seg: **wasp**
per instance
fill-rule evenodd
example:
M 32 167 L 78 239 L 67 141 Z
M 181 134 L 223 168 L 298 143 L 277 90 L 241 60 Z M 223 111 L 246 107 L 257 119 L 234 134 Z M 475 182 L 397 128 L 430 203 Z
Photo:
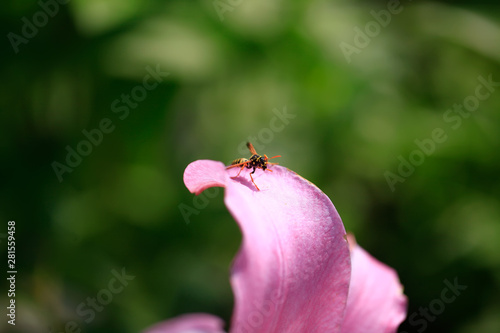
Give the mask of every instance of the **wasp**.
M 252 176 L 255 173 L 256 169 L 262 169 L 263 171 L 267 170 L 272 172 L 272 170 L 268 169 L 268 165 L 274 165 L 279 163 L 271 163 L 267 161 L 274 158 L 281 157 L 280 155 L 275 156 L 268 158 L 266 154 L 262 156 L 258 154 L 253 146 L 250 142 L 247 142 L 247 146 L 252 155 L 249 159 L 243 158 L 239 158 L 233 161 L 232 161 L 231 165 L 226 168 L 227 169 L 238 167 L 241 167 L 237 175 L 231 178 L 233 179 L 239 176 L 241 172 L 245 167 L 249 169 L 253 168 L 253 170 L 250 174 L 250 178 L 256 189 L 260 191 L 259 187 L 256 184 Z

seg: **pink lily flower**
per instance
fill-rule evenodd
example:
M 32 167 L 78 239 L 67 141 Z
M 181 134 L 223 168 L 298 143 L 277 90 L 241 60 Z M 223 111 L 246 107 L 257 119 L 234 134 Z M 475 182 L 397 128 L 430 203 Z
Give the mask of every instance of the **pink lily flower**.
M 225 188 L 224 202 L 239 225 L 243 235 L 242 245 L 232 265 L 230 278 L 236 301 L 229 333 L 290 333 L 294 332 L 329 333 L 394 333 L 406 316 L 407 302 L 396 272 L 391 268 L 378 261 L 357 245 L 352 236 L 347 236 L 341 219 L 329 198 L 313 184 L 291 171 L 281 166 L 271 166 L 272 172 L 257 170 L 253 177 L 260 191 L 250 182 L 249 169 L 244 169 L 238 178 L 232 179 L 238 172 L 237 168 L 227 170 L 223 163 L 209 160 L 198 160 L 188 165 L 184 174 L 184 181 L 188 189 L 197 195 L 208 188 L 216 186 Z M 188 314 L 159 323 L 147 329 L 144 333 L 222 333 L 224 324 L 220 318 L 206 314 Z

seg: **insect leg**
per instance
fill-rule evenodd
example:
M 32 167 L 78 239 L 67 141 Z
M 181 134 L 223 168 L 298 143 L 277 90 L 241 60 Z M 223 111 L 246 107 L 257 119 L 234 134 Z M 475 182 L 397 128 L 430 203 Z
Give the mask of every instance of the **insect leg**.
M 243 163 L 233 164 L 231 165 L 226 167 L 226 170 L 232 168 L 237 167 L 244 166 L 248 163 L 246 162 L 241 162 Z
M 255 168 L 254 170 L 251 174 L 250 172 L 250 177 L 252 182 L 258 191 L 260 191 L 259 187 L 258 187 L 254 181 L 253 176 L 252 178 L 252 173 L 253 173 L 255 172 Z
M 237 175 L 233 177 L 230 178 L 235 178 L 239 176 L 242 170 L 245 168 L 246 164 L 243 164 L 240 169 Z

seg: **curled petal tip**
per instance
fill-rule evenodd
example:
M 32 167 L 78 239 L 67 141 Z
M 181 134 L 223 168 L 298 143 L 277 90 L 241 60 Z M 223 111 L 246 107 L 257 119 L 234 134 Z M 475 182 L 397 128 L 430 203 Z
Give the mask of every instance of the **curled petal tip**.
M 198 195 L 206 189 L 212 187 L 226 187 L 228 176 L 225 170 L 225 165 L 221 162 L 209 160 L 198 160 L 189 164 L 184 171 L 183 179 L 185 184 L 189 191 Z

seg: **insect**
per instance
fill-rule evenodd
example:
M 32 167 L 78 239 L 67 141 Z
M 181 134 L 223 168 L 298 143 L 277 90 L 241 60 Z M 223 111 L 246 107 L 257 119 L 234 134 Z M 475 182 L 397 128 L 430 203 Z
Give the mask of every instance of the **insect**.
M 252 176 L 255 173 L 256 169 L 262 169 L 264 172 L 267 168 L 268 172 L 273 170 L 268 169 L 268 165 L 274 165 L 279 163 L 271 163 L 267 161 L 274 158 L 281 157 L 280 155 L 275 156 L 268 158 L 266 154 L 262 156 L 258 154 L 253 146 L 250 142 L 246 144 L 252 155 L 250 158 L 251 159 L 241 158 L 232 161 L 231 165 L 226 168 L 227 169 L 238 167 L 241 167 L 237 175 L 231 178 L 235 178 L 239 176 L 241 172 L 245 167 L 249 169 L 253 168 L 253 170 L 250 174 L 250 177 L 256 189 L 260 191 L 259 187 L 256 184 Z

